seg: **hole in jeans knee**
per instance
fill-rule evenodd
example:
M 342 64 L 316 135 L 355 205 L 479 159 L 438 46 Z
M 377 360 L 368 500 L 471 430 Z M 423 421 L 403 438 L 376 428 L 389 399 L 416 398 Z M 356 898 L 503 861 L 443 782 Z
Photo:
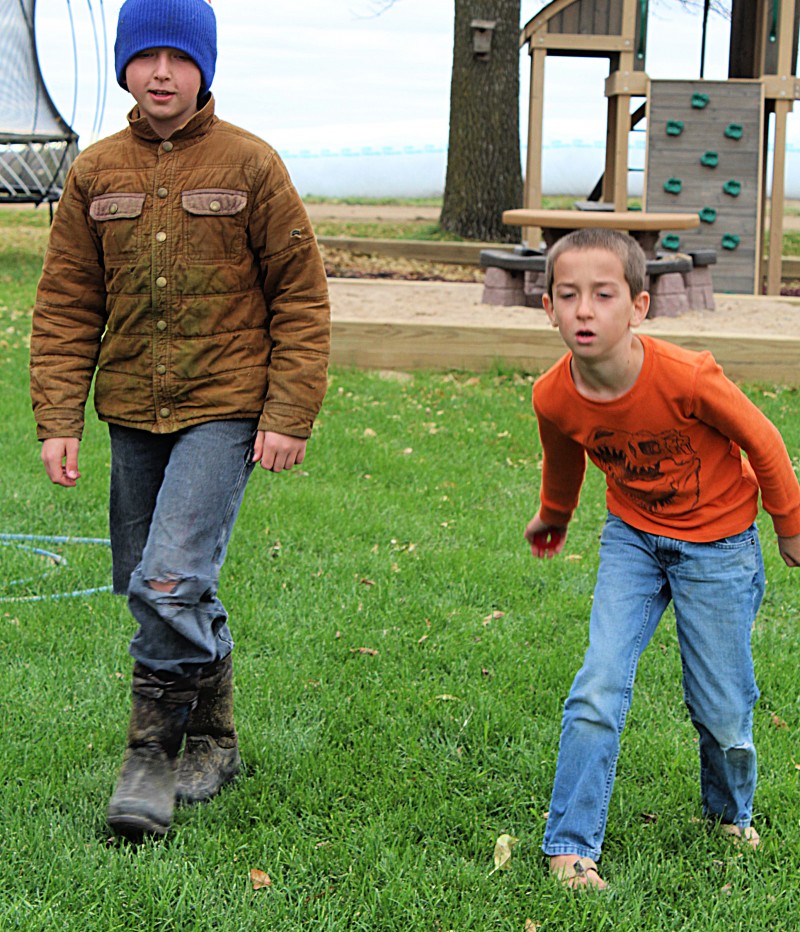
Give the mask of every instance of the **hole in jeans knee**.
M 163 593 L 170 593 L 174 591 L 178 584 L 179 580 L 175 579 L 168 579 L 164 580 L 160 579 L 149 579 L 145 581 L 147 586 L 150 588 Z

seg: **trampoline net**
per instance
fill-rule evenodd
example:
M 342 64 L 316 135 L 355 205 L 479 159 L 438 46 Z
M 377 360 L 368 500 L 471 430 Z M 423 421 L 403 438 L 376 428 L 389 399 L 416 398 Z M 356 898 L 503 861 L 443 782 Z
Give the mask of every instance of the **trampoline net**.
M 56 200 L 60 193 L 66 173 L 77 152 L 77 137 L 58 112 L 46 89 L 39 66 L 34 31 L 35 0 L 0 0 L 0 154 L 0 201 L 42 202 Z

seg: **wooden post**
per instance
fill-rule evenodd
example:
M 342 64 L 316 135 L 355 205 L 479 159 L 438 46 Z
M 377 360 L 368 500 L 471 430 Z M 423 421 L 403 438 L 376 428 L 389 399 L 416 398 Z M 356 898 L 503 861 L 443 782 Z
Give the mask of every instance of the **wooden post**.
M 614 98 L 616 105 L 615 136 L 614 144 L 615 158 L 613 188 L 613 202 L 615 211 L 627 211 L 628 191 L 628 169 L 630 118 L 630 95 L 619 95 Z
M 769 101 L 762 100 L 762 117 L 760 155 L 760 199 L 757 223 L 757 236 L 755 254 L 755 293 L 760 294 L 762 289 L 766 272 L 765 240 L 767 217 L 766 205 L 767 201 L 768 165 L 767 155 L 769 148 L 769 122 L 770 110 Z
M 616 167 L 619 154 L 617 150 L 617 128 L 619 109 L 619 98 L 615 95 L 607 97 L 607 114 L 606 137 L 605 166 L 603 181 L 603 190 L 602 201 L 607 202 L 615 202 L 615 195 Z
M 768 10 L 767 0 L 756 0 L 757 4 L 756 21 L 755 52 L 755 77 L 763 77 L 766 58 L 766 46 L 769 32 L 767 24 Z
M 628 198 L 628 169 L 631 95 L 627 94 L 619 94 L 614 97 L 613 129 L 611 107 L 609 107 L 609 143 L 613 132 L 613 176 L 612 184 L 614 210 L 619 211 L 627 210 Z M 633 72 L 634 68 L 637 0 L 623 0 L 621 34 L 624 40 L 624 47 L 617 59 L 617 70 Z
M 542 206 L 542 171 L 544 94 L 546 50 L 530 47 L 531 71 L 529 102 L 529 121 L 528 125 L 526 170 L 524 182 L 524 206 L 530 208 L 538 208 Z M 524 228 L 522 238 L 535 248 L 541 237 L 541 231 L 537 228 Z
M 767 275 L 767 294 L 780 294 L 783 239 L 787 130 L 787 117 L 793 106 L 793 94 L 791 98 L 782 98 L 774 100 L 775 126 L 773 148 L 773 166 L 770 210 L 769 249 Z M 777 75 L 789 77 L 792 73 L 792 56 L 794 40 L 795 12 L 795 0 L 783 0 L 780 6 L 780 23 L 778 43 Z
M 792 107 L 792 102 L 787 100 L 775 100 L 775 126 L 773 146 L 773 162 L 772 185 L 770 200 L 769 246 L 767 276 L 767 294 L 779 294 L 781 285 L 781 266 L 782 260 L 786 151 L 787 135 L 786 131 L 787 117 Z

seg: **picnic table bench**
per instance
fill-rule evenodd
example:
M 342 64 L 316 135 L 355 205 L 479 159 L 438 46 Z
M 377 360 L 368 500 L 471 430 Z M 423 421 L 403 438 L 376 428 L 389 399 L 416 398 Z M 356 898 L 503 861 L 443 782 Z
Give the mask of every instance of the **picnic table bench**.
M 651 294 L 649 317 L 678 315 L 692 309 L 714 309 L 713 289 L 709 267 L 716 262 L 716 252 L 711 249 L 696 249 L 685 254 L 665 255 L 647 260 L 645 287 Z M 514 250 L 492 249 L 481 250 L 480 263 L 486 270 L 482 303 L 507 306 L 520 305 L 541 308 L 546 281 L 545 274 L 547 258 L 543 252 L 518 245 Z

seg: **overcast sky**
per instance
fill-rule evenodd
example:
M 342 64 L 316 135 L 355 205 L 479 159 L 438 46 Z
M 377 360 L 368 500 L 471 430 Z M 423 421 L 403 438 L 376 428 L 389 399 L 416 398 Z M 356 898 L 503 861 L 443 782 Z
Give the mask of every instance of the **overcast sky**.
M 381 15 L 375 15 L 379 0 L 213 0 L 219 34 L 217 72 L 213 83 L 218 115 L 263 137 L 280 151 L 294 172 L 315 170 L 317 175 L 302 178 L 310 193 L 362 193 L 346 171 L 367 184 L 363 167 L 340 157 L 335 163 L 336 177 L 353 191 L 329 191 L 324 183 L 334 173 L 325 159 L 370 148 L 388 156 L 408 148 L 439 153 L 418 158 L 414 165 L 427 165 L 433 187 L 441 185 L 448 131 L 449 90 L 453 40 L 453 0 L 398 0 Z M 123 127 L 133 99 L 115 84 L 113 65 L 113 43 L 121 0 L 37 0 L 37 40 L 46 84 L 61 114 L 79 132 L 82 147 Z M 555 152 L 551 166 L 563 163 L 564 146 L 603 146 L 607 105 L 602 90 L 609 63 L 603 59 L 550 58 L 547 64 L 545 104 L 544 147 Z M 702 22 L 699 13 L 688 13 L 677 0 L 651 0 L 646 70 L 652 78 L 695 79 L 699 74 Z M 713 13 L 709 22 L 705 78 L 726 78 L 729 22 Z M 526 140 L 529 58 L 521 51 L 521 137 Z M 108 85 L 99 132 L 96 114 L 104 92 L 98 77 L 97 45 L 101 62 L 108 61 Z M 800 116 L 790 115 L 789 145 L 800 154 Z M 523 24 L 547 4 L 542 0 L 521 0 Z M 389 160 L 370 159 L 380 185 L 393 168 Z M 602 171 L 602 151 L 595 156 Z M 101 13 L 108 31 L 102 32 Z
M 213 87 L 221 116 L 267 138 L 276 145 L 331 147 L 446 141 L 453 24 L 453 0 L 398 0 L 391 9 L 375 17 L 373 0 L 214 0 L 219 32 L 218 67 Z M 96 23 L 104 12 L 110 56 L 121 0 L 38 0 L 37 34 L 45 79 L 58 107 L 68 122 L 73 118 L 73 92 L 78 88 L 78 106 L 74 122 L 84 145 L 90 141 L 94 125 L 98 82 L 94 38 L 88 11 L 93 10 Z M 590 132 L 604 125 L 605 111 L 602 82 L 608 66 L 605 60 L 548 60 L 547 118 L 556 134 Z M 647 71 L 653 77 L 695 78 L 699 72 L 701 18 L 681 11 L 677 2 L 652 2 Z M 718 16 L 712 16 L 706 78 L 725 77 L 729 25 Z M 112 63 L 101 136 L 121 128 L 132 99 L 115 84 Z M 522 0 L 523 23 L 545 5 L 540 0 Z M 70 7 L 78 46 L 77 82 L 70 34 Z M 520 54 L 523 93 L 527 93 L 528 59 Z

